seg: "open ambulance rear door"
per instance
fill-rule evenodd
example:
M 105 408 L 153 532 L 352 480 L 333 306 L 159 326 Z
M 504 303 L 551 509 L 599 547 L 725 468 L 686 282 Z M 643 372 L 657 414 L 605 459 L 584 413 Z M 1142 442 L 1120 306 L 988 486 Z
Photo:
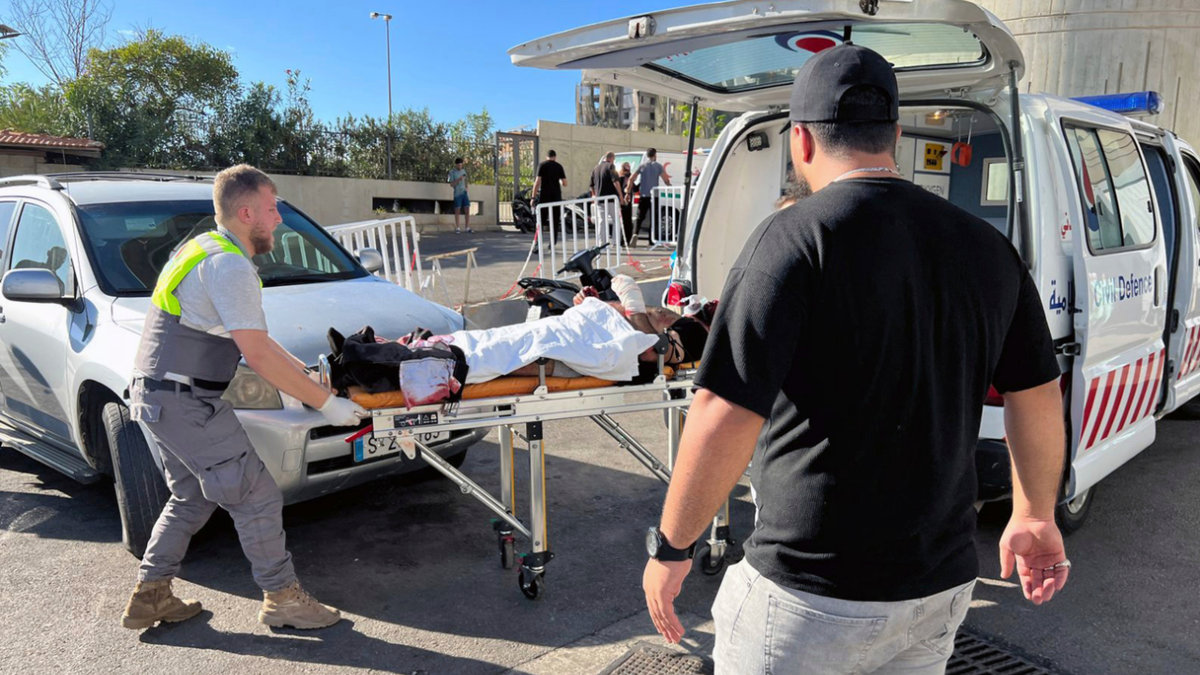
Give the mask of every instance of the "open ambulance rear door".
M 895 66 L 900 91 L 904 99 L 999 101 L 999 94 L 1024 72 L 1024 58 L 1011 33 L 996 17 L 975 4 L 961 0 L 882 0 L 875 15 L 866 13 L 858 0 L 733 0 L 659 11 L 593 25 L 523 43 L 508 52 L 515 66 L 581 70 L 586 81 L 634 88 L 725 111 L 784 117 L 795 75 L 811 55 L 849 40 L 879 52 Z M 698 268 L 696 246 L 708 200 L 727 156 L 739 146 L 731 140 L 748 127 L 746 117 L 731 121 L 715 146 L 689 203 L 674 278 L 687 281 L 691 290 L 716 298 L 723 284 L 726 270 L 751 228 L 746 228 L 740 239 L 722 240 L 723 255 L 709 255 L 703 270 Z
M 1155 439 L 1155 416 L 1166 371 L 1164 343 L 1168 298 L 1168 272 L 1161 218 L 1143 154 L 1128 120 L 1117 115 L 1067 101 L 1059 101 L 1048 111 L 1054 118 L 1051 132 L 1061 134 L 1066 155 L 1060 164 L 1070 167 L 1069 185 L 1075 188 L 1064 205 L 1072 236 L 1073 288 L 1070 299 L 1075 339 L 1061 348 L 1074 356 L 1070 377 L 1071 464 L 1066 497 L 1081 504 L 1093 485 L 1147 447 Z

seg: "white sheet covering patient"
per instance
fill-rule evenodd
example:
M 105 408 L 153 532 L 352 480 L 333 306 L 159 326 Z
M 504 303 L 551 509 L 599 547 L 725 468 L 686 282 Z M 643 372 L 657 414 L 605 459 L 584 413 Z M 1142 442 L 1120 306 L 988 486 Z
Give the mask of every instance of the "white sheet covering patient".
M 513 372 L 544 357 L 564 363 L 579 374 L 614 381 L 627 381 L 637 376 L 639 355 L 657 343 L 658 337 L 639 331 L 615 308 L 595 298 L 587 298 L 580 304 L 567 310 L 564 314 L 545 318 L 537 321 L 483 330 L 458 331 L 448 336 L 450 342 L 464 350 L 469 368 L 466 384 L 485 382 Z

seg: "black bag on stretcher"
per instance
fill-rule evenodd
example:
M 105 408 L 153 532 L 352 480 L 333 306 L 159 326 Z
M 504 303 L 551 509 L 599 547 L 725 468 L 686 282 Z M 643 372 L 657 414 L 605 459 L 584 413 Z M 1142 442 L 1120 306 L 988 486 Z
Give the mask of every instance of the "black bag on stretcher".
M 462 385 L 466 380 L 468 368 L 465 356 L 461 349 L 452 345 L 424 342 L 432 333 L 419 328 L 407 337 L 406 344 L 398 342 L 377 342 L 372 327 L 368 326 L 345 338 L 336 329 L 330 328 L 328 336 L 331 351 L 330 362 L 330 385 L 341 394 L 346 395 L 349 387 L 355 385 L 370 393 L 402 391 L 408 407 L 448 401 L 453 402 L 461 399 Z

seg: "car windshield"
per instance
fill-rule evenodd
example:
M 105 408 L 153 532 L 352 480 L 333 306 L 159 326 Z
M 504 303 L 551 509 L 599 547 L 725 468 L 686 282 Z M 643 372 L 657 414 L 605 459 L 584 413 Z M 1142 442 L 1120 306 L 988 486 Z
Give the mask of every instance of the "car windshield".
M 764 35 L 713 45 L 658 59 L 652 62 L 653 67 L 696 81 L 714 90 L 731 92 L 791 84 L 800 68 L 813 54 L 842 43 L 843 36 L 840 32 L 817 30 Z M 852 42 L 878 52 L 898 70 L 935 66 L 979 64 L 986 58 L 982 43 L 972 34 L 954 26 L 942 24 L 891 24 L 875 26 L 853 26 Z
M 175 200 L 169 201 L 126 202 L 85 204 L 78 207 L 84 241 L 103 290 L 110 295 L 119 296 L 149 295 L 160 272 L 177 246 L 191 237 L 216 228 L 212 200 Z M 253 258 L 265 287 L 349 279 L 366 276 L 367 272 L 355 261 L 321 228 L 281 200 L 277 206 L 283 222 L 274 231 L 275 246 L 271 252 Z

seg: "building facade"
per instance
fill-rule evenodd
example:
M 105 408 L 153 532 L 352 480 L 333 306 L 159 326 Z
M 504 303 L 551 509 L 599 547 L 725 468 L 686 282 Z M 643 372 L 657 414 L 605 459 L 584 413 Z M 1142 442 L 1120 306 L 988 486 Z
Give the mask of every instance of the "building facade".
M 1200 144 L 1200 88 L 1200 61 L 1197 57 L 1200 40 L 1200 0 L 973 0 L 995 14 L 1010 27 L 1024 53 L 1027 68 L 1022 87 L 1023 91 L 1044 92 L 1068 97 L 1145 90 L 1155 90 L 1164 98 L 1164 112 L 1146 120 L 1174 130 L 1193 145 Z

